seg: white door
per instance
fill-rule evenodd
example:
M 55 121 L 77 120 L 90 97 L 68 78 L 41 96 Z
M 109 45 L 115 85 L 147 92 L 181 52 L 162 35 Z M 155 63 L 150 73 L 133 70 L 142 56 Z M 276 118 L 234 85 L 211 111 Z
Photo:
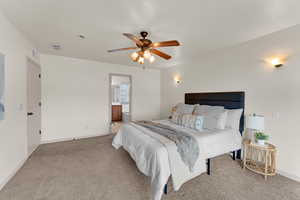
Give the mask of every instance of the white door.
M 28 148 L 28 152 L 29 156 L 39 145 L 41 140 L 41 74 L 41 67 L 36 64 L 29 60 L 28 59 L 27 66 L 28 66 L 27 73 L 27 134 Z

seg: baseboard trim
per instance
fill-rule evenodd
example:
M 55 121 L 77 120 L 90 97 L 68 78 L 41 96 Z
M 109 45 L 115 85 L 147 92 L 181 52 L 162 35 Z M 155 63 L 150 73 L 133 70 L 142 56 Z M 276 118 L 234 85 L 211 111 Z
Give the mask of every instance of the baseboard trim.
M 1 184 L 0 182 L 0 192 L 4 187 L 10 180 L 10 179 L 14 177 L 18 171 L 22 168 L 26 161 L 27 161 L 28 157 L 27 157 L 20 162 L 18 164 L 13 170 L 4 180 Z
M 290 179 L 294 180 L 298 182 L 300 182 L 300 177 L 297 176 L 283 171 L 281 170 L 277 170 L 278 174 L 279 174 Z
M 79 136 L 75 137 L 63 138 L 56 139 L 44 140 L 41 141 L 41 144 L 45 144 L 54 143 L 68 141 L 83 139 L 88 138 L 103 136 L 109 135 L 112 133 L 107 133 L 109 134 L 99 134 L 91 135 Z

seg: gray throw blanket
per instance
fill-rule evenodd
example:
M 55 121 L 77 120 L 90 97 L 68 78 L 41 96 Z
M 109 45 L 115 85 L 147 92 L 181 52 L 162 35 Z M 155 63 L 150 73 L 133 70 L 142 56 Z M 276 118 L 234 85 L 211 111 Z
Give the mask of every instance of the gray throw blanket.
M 140 121 L 138 122 L 133 122 L 136 124 L 148 129 L 165 137 L 166 137 L 172 141 L 176 144 L 177 150 L 184 164 L 188 167 L 191 172 L 193 171 L 193 168 L 199 156 L 199 146 L 195 138 L 188 134 L 182 131 L 177 130 L 169 126 L 162 124 L 150 121 Z

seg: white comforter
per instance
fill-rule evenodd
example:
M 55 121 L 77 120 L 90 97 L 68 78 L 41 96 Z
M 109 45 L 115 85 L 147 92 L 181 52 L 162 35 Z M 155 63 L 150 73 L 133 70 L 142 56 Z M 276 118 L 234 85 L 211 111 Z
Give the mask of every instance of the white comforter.
M 167 149 L 164 144 L 143 131 L 143 127 L 139 127 L 135 124 L 128 123 L 123 126 L 114 138 L 112 145 L 117 149 L 122 146 L 131 156 L 135 161 L 138 168 L 142 173 L 151 178 L 151 192 L 153 200 L 160 200 L 163 193 L 163 189 L 169 178 L 172 170 L 169 161 L 169 157 Z M 195 130 L 182 127 L 175 124 L 167 120 L 160 120 L 159 123 L 165 124 L 189 133 L 194 134 L 199 144 L 200 154 L 196 164 L 194 172 L 189 174 L 184 177 L 185 182 L 197 176 L 206 171 L 205 159 L 210 158 L 230 152 L 241 148 L 241 136 L 239 131 L 230 129 L 220 130 L 205 130 L 200 132 Z M 177 186 L 175 190 L 179 189 Z

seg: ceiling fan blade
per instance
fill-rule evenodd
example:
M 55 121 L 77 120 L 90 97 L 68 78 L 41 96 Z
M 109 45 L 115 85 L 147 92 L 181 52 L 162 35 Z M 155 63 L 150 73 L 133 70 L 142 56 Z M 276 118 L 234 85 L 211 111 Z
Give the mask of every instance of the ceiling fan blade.
M 109 53 L 119 51 L 130 50 L 134 49 L 138 49 L 138 47 L 126 47 L 128 48 L 124 48 L 116 49 L 108 50 Z
M 133 41 L 140 46 L 143 46 L 143 42 L 141 42 L 139 38 L 136 36 L 132 34 L 128 33 L 124 33 L 122 34 L 128 38 Z
M 167 60 L 168 60 L 172 57 L 171 56 L 160 51 L 155 49 L 151 49 L 151 51 L 150 49 L 151 53 L 155 54 Z
M 176 40 L 173 40 L 169 41 L 155 42 L 151 44 L 151 47 L 163 47 L 174 46 L 178 46 L 181 44 Z

